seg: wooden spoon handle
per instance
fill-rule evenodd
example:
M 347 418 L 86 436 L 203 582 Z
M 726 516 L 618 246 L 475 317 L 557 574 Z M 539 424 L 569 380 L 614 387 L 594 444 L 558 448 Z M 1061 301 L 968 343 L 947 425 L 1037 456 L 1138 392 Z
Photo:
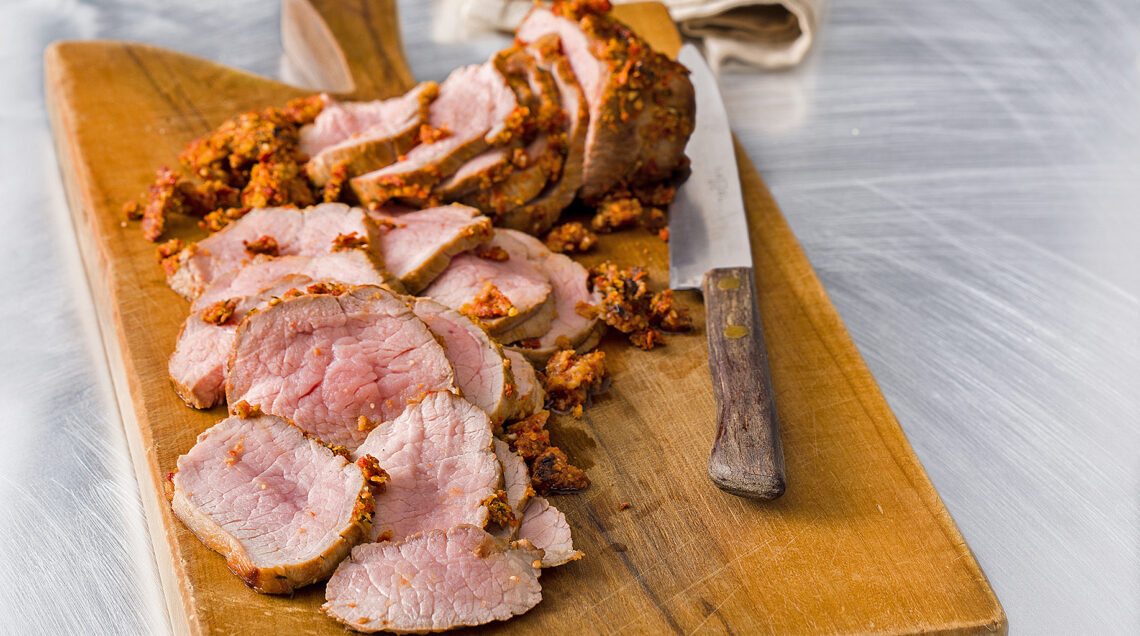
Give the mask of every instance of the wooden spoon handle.
M 778 498 L 785 490 L 784 462 L 763 331 L 757 306 L 753 270 L 749 267 L 714 269 L 705 275 L 702 286 L 707 314 L 706 326 L 710 369 L 717 408 L 716 436 L 708 462 L 709 475 L 716 485 L 727 492 L 752 499 L 767 500 Z

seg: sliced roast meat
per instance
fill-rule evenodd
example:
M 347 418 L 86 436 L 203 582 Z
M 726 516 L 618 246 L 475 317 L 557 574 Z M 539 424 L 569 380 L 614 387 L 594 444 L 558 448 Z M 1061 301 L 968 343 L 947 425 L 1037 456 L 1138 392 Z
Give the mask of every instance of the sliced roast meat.
M 433 190 L 434 195 L 444 200 L 454 201 L 463 199 L 464 195 L 488 189 L 511 174 L 514 169 L 514 162 L 519 145 L 515 144 L 507 145 L 488 149 L 465 163 L 456 173 L 436 186 Z
M 372 455 L 387 472 L 391 480 L 385 492 L 376 498 L 376 512 L 372 533 L 373 540 L 399 539 L 426 530 L 445 529 L 461 524 L 471 524 L 482 527 L 488 519 L 486 500 L 494 495 L 501 482 L 501 470 L 492 446 L 491 424 L 486 414 L 473 404 L 450 392 L 437 392 L 425 396 L 421 402 L 411 405 L 396 419 L 379 425 L 356 451 L 357 456 Z
M 222 554 L 233 572 L 258 592 L 282 594 L 329 577 L 353 545 L 369 537 L 373 496 L 360 469 L 303 434 L 301 430 L 278 417 L 257 415 L 246 418 L 235 416 L 221 421 L 198 436 L 196 446 L 177 460 L 177 471 L 172 475 L 174 513 L 208 547 Z
M 510 364 L 506 362 L 501 346 L 490 337 L 482 328 L 463 315 L 427 298 L 415 299 L 412 306 L 414 313 L 441 339 L 447 356 L 455 372 L 456 384 L 464 397 L 485 412 L 494 426 L 499 427 L 506 418 L 513 414 L 515 406 L 513 385 Z
M 560 41 L 556 35 L 550 34 L 535 41 L 530 46 L 538 52 L 541 63 L 549 68 L 559 91 L 562 108 L 564 114 L 562 134 L 558 139 L 563 148 L 564 157 L 558 170 L 552 171 L 545 186 L 534 198 L 526 199 L 524 203 L 507 209 L 497 218 L 500 225 L 534 234 L 543 234 L 551 228 L 565 208 L 571 204 L 582 184 L 586 137 L 589 123 L 589 113 L 584 95 L 566 57 L 562 54 Z
M 544 363 L 557 349 L 577 348 L 591 348 L 596 345 L 602 329 L 597 318 L 583 315 L 581 304 L 597 305 L 601 302 L 597 294 L 588 289 L 588 271 L 578 263 L 563 254 L 553 253 L 539 240 L 529 235 L 512 230 L 500 229 L 496 235 L 513 238 L 517 244 L 524 245 L 532 262 L 537 263 L 551 282 L 556 314 L 555 318 L 549 329 L 540 337 L 520 344 L 513 348 L 533 361 Z
M 229 362 L 226 386 L 227 399 L 231 406 L 243 400 L 265 411 L 286 418 L 324 442 L 354 450 L 365 440 L 372 425 L 395 418 L 411 403 L 427 392 L 454 389 L 454 373 L 442 347 L 401 298 L 384 288 L 361 285 L 342 295 L 320 294 L 290 298 L 247 316 L 238 329 Z
M 482 187 L 464 195 L 460 200 L 486 211 L 494 217 L 498 225 L 531 231 L 530 223 L 519 223 L 520 215 L 508 213 L 530 201 L 543 191 L 549 182 L 559 178 L 567 148 L 560 91 L 548 64 L 539 64 L 535 57 L 540 53 L 533 47 L 516 46 L 510 62 L 525 71 L 530 89 L 535 97 L 533 109 L 536 113 L 533 118 L 534 137 L 528 143 L 522 153 L 517 153 L 510 170 L 505 172 L 505 178 L 483 182 Z
M 169 280 L 170 286 L 185 298 L 193 300 L 216 278 L 247 263 L 260 254 L 271 256 L 302 255 L 313 256 L 343 249 L 362 249 L 375 260 L 378 266 L 382 265 L 382 257 L 378 246 L 377 226 L 362 210 L 338 203 L 326 203 L 302 210 L 291 208 L 264 208 L 256 209 L 212 235 L 186 248 L 179 254 L 178 267 Z
M 406 198 L 417 200 L 429 200 L 432 187 L 455 172 L 469 159 L 490 147 L 502 145 L 513 139 L 525 113 L 516 112 L 519 106 L 516 95 L 492 64 L 462 67 L 453 71 L 440 87 L 439 95 L 429 108 L 429 125 L 441 135 L 439 139 L 429 139 L 409 151 L 403 159 L 384 168 L 355 177 L 349 182 L 360 201 L 374 207 L 393 199 Z
M 545 401 L 545 392 L 537 377 L 534 367 L 528 359 L 513 349 L 504 348 L 504 355 L 509 361 L 514 382 L 514 406 L 513 413 L 509 419 L 521 419 L 537 412 L 543 408 Z
M 439 86 L 433 82 L 423 82 L 404 95 L 390 99 L 365 102 L 340 102 L 322 94 L 324 107 L 313 123 L 300 129 L 300 150 L 311 157 L 304 169 L 316 184 L 323 186 L 332 178 L 335 169 L 343 169 L 347 178 L 385 167 L 413 148 L 419 138 L 421 125 L 428 123 L 428 107 L 439 94 Z
M 375 267 L 373 261 L 358 250 L 313 256 L 257 257 L 249 264 L 221 275 L 192 303 L 189 315 L 182 327 L 173 353 L 168 363 L 168 371 L 177 392 L 188 405 L 197 408 L 209 408 L 223 402 L 226 367 L 238 325 L 249 311 L 294 287 L 302 287 L 315 281 L 334 281 L 350 285 L 381 285 L 387 280 Z
M 514 452 L 506 442 L 496 438 L 494 442 L 495 453 L 502 468 L 503 482 L 503 489 L 506 494 L 507 502 L 516 517 L 516 521 L 512 526 L 499 528 L 494 532 L 496 536 L 514 538 L 518 530 L 518 523 L 529 500 L 534 494 L 528 469 L 525 462 L 521 456 Z
M 451 308 L 477 318 L 497 339 L 530 318 L 547 323 L 539 333 L 543 333 L 551 320 L 551 285 L 548 277 L 536 263 L 530 261 L 525 246 L 514 239 L 497 231 L 492 240 L 470 252 L 460 254 L 453 258 L 450 265 L 421 293 Z M 501 301 L 496 304 L 487 299 Z
M 563 513 L 554 507 L 543 497 L 532 497 L 523 512 L 517 535 L 520 539 L 524 539 L 543 551 L 541 562 L 542 568 L 558 566 L 580 558 L 584 555 L 573 547 L 570 527 Z
M 250 311 L 295 288 L 302 289 L 313 280 L 306 276 L 290 275 L 261 292 L 248 296 L 230 299 L 229 304 L 216 305 L 192 311 L 181 327 L 175 349 L 169 360 L 168 371 L 178 394 L 189 406 L 201 409 L 210 408 L 222 402 L 225 396 L 225 370 L 238 325 L 243 317 Z
M 524 613 L 541 601 L 540 570 L 536 566 L 542 554 L 525 542 L 508 543 L 492 536 L 479 527 L 464 525 L 443 531 L 437 530 L 420 534 L 399 542 L 384 542 L 359 546 L 352 551 L 352 558 L 344 561 L 327 584 L 323 612 L 354 630 L 365 632 L 423 633 L 484 624 Z
M 382 226 L 379 243 L 384 256 L 387 270 L 402 286 L 407 293 L 418 293 L 438 276 L 449 264 L 454 256 L 491 239 L 493 231 L 490 219 L 474 208 L 455 204 L 414 211 L 398 211 L 392 206 L 369 212 Z
M 599 200 L 616 188 L 659 181 L 669 176 L 684 161 L 684 148 L 693 129 L 695 105 L 693 87 L 683 66 L 655 51 L 627 27 L 606 14 L 593 12 L 587 3 L 563 3 L 559 9 L 561 16 L 543 7 L 535 7 L 521 23 L 516 33 L 518 40 L 533 42 L 549 34 L 557 34 L 586 98 L 590 117 L 583 170 L 583 183 L 578 195 L 588 201 Z
M 191 314 L 200 313 L 211 305 L 220 301 L 252 295 L 258 293 L 290 275 L 300 275 L 316 280 L 333 280 L 349 285 L 382 285 L 388 280 L 386 274 L 377 268 L 374 261 L 360 250 L 347 250 L 314 256 L 289 256 L 274 258 L 259 256 L 238 269 L 229 271 L 216 278 L 191 305 Z
M 539 142 L 539 136 L 543 137 L 557 125 L 559 110 L 557 90 L 547 71 L 539 68 L 532 54 L 524 46 L 516 45 L 500 51 L 490 61 L 515 91 L 520 104 L 527 108 L 528 116 L 522 128 L 520 137 L 507 145 L 490 149 L 469 161 L 456 173 L 436 187 L 435 192 L 443 199 L 482 202 L 483 198 L 499 200 L 501 196 L 483 196 L 506 179 L 517 184 L 533 182 L 536 178 L 510 178 L 515 174 L 539 163 L 539 152 L 546 152 L 548 144 Z M 475 205 L 481 209 L 492 211 L 483 205 Z M 540 182 L 535 193 L 543 187 Z

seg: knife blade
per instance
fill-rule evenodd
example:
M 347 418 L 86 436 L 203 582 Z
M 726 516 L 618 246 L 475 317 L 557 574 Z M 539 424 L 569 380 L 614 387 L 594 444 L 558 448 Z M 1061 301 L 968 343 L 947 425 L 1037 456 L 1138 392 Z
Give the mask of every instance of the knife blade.
M 784 461 L 763 330 L 758 309 L 748 224 L 727 114 L 715 78 L 699 51 L 687 43 L 676 58 L 690 70 L 696 98 L 696 122 L 685 150 L 691 161 L 690 177 L 679 187 L 669 213 L 670 286 L 675 289 L 701 289 L 704 297 L 710 373 L 717 407 L 716 431 L 707 469 L 713 482 L 728 493 L 765 501 L 781 496 L 785 489 Z

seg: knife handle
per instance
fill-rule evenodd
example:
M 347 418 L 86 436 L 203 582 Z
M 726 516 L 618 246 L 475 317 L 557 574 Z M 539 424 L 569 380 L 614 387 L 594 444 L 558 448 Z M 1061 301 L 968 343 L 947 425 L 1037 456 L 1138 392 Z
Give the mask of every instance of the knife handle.
M 702 285 L 707 314 L 706 325 L 710 369 L 717 409 L 716 435 L 708 463 L 709 478 L 721 489 L 732 494 L 753 499 L 770 500 L 781 496 L 785 489 L 784 462 L 763 331 L 756 300 L 756 293 L 752 267 L 714 269 L 705 274 Z

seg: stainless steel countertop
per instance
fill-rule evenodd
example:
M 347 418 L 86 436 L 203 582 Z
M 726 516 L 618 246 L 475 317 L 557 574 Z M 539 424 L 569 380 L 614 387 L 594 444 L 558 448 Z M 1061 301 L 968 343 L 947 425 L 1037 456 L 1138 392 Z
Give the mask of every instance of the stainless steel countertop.
M 1013 633 L 1140 633 L 1140 139 L 1140 4 L 1132 0 L 1038 2 L 834 0 L 815 51 L 800 69 L 780 74 L 727 69 L 721 79 L 734 127 L 769 184 L 926 468 L 1005 606 Z M 0 200 L 8 201 L 0 241 L 0 434 L 0 580 L 0 632 L 160 633 L 169 630 L 118 414 L 55 163 L 42 92 L 42 50 L 55 39 L 120 38 L 157 43 L 267 75 L 280 74 L 277 2 L 183 1 L 170 8 L 140 0 L 7 0 L 0 8 L 0 139 Z M 440 2 L 401 2 L 409 58 L 417 77 L 438 79 L 457 64 L 481 59 L 502 41 L 493 37 L 444 43 L 455 30 Z

